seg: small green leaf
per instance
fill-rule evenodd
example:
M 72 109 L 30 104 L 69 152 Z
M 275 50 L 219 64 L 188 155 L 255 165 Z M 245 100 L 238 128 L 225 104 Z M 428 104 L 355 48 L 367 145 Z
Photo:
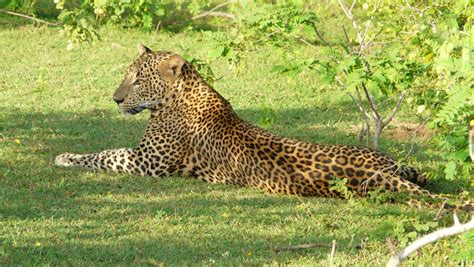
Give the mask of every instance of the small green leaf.
M 288 69 L 286 66 L 281 65 L 277 65 L 273 67 L 270 72 L 276 72 L 280 74 L 285 72 L 289 70 Z
M 446 164 L 444 171 L 446 175 L 446 179 L 449 180 L 453 180 L 455 175 L 456 175 L 456 163 L 453 161 L 451 161 Z

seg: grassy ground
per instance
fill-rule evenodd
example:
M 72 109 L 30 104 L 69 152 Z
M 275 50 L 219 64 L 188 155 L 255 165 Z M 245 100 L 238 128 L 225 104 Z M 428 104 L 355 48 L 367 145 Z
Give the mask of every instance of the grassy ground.
M 104 29 L 101 41 L 94 45 L 84 45 L 66 51 L 67 40 L 55 29 L 10 24 L 0 17 L 0 193 L 0 264 L 63 264 L 67 265 L 90 264 L 242 265 L 281 264 L 308 265 L 329 265 L 330 247 L 275 253 L 273 248 L 311 242 L 329 244 L 335 239 L 338 247 L 333 261 L 339 265 L 383 265 L 388 258 L 389 251 L 385 243 L 386 237 L 395 237 L 403 244 L 415 237 L 415 230 L 422 233 L 451 224 L 448 214 L 440 222 L 432 223 L 437 210 L 420 210 L 397 204 L 378 204 L 360 200 L 354 201 L 270 195 L 255 190 L 224 185 L 212 185 L 197 181 L 175 177 L 160 179 L 54 167 L 53 158 L 62 152 L 84 153 L 136 145 L 146 124 L 147 113 L 125 119 L 110 98 L 121 79 L 125 68 L 136 56 L 136 44 L 142 42 L 155 49 L 169 50 L 204 58 L 206 54 L 206 36 L 196 32 L 182 33 L 174 35 L 150 33 L 133 30 Z M 272 63 L 280 60 L 264 52 L 254 52 L 243 63 L 238 74 L 221 61 L 211 63 L 217 77 L 224 76 L 214 85 L 233 105 L 239 115 L 278 134 L 314 142 L 352 144 L 358 143 L 353 128 L 360 122 L 355 107 L 342 92 L 320 90 L 313 74 L 304 74 L 295 78 L 279 77 L 271 73 Z M 409 264 L 456 265 L 462 257 L 470 263 L 474 259 L 465 235 L 441 241 L 425 248 L 408 260 Z M 393 139 L 395 134 L 388 132 L 382 140 L 382 150 L 402 158 L 412 143 L 407 139 Z M 410 159 L 417 166 L 433 166 L 435 160 L 426 151 L 427 144 L 416 138 Z M 429 189 L 438 192 L 456 192 L 462 185 L 436 181 Z M 398 123 L 412 121 L 408 110 L 403 110 Z M 275 119 L 273 123 L 262 123 L 269 109 Z

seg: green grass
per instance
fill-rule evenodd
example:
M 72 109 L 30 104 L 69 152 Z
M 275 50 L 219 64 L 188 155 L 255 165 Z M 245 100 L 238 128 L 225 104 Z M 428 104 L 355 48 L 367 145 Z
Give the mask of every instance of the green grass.
M 67 39 L 56 29 L 7 23 L 4 17 L 0 17 L 0 201 L 0 264 L 17 264 L 88 265 L 92 264 L 187 265 L 258 265 L 266 264 L 329 265 L 330 247 L 277 253 L 272 248 L 303 243 L 330 243 L 336 239 L 337 249 L 334 261 L 339 265 L 384 265 L 390 253 L 385 243 L 386 237 L 395 237 L 404 243 L 404 236 L 415 230 L 413 225 L 430 223 L 437 211 L 416 209 L 398 204 L 376 204 L 360 200 L 354 201 L 274 195 L 270 195 L 256 190 L 225 185 L 217 185 L 176 177 L 160 179 L 56 167 L 53 163 L 55 156 L 64 152 L 84 153 L 136 145 L 145 127 L 148 113 L 125 119 L 110 98 L 122 78 L 125 67 L 136 57 L 136 44 L 141 42 L 157 50 L 169 50 L 202 58 L 206 57 L 206 36 L 196 32 L 170 34 L 108 28 L 103 30 L 101 41 L 93 45 L 82 45 L 66 51 Z M 262 125 L 273 132 L 313 142 L 351 144 L 359 143 L 350 126 L 358 125 L 360 120 L 355 107 L 342 92 L 318 89 L 317 79 L 310 72 L 294 78 L 277 76 L 269 71 L 280 59 L 268 52 L 256 51 L 245 59 L 237 74 L 222 61 L 211 63 L 217 77 L 224 76 L 214 85 L 232 104 L 241 117 L 258 125 L 265 111 L 271 110 L 275 117 L 274 123 Z M 460 253 L 470 244 L 462 237 L 454 237 L 423 249 L 407 263 L 411 265 L 457 265 Z M 435 166 L 434 159 L 426 150 L 430 146 L 415 138 L 415 145 L 410 160 L 417 166 Z M 382 149 L 398 157 L 404 156 L 412 143 L 408 140 L 393 140 L 386 134 L 381 143 Z M 439 180 L 430 187 L 432 191 L 453 193 L 466 185 L 461 182 L 451 183 Z M 398 121 L 413 121 L 410 111 L 404 108 Z M 447 214 L 439 223 L 439 227 L 452 224 Z

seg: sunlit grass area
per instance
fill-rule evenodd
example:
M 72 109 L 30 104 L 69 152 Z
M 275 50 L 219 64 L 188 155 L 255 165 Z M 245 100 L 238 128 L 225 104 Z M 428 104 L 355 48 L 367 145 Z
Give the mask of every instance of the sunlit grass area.
M 100 41 L 92 45 L 83 44 L 67 50 L 67 38 L 61 35 L 59 29 L 24 25 L 10 25 L 0 20 L 0 219 L 0 264 L 15 264 L 88 265 L 92 264 L 195 265 L 260 265 L 265 264 L 328 265 L 331 247 L 324 247 L 276 253 L 275 248 L 306 243 L 337 244 L 334 262 L 338 265 L 383 265 L 390 255 L 385 239 L 391 236 L 404 245 L 416 236 L 452 223 L 449 214 L 434 223 L 437 210 L 411 208 L 405 205 L 372 201 L 307 198 L 266 194 L 257 190 L 226 185 L 216 185 L 179 177 L 169 177 L 161 179 L 56 167 L 53 163 L 55 156 L 64 152 L 80 153 L 97 152 L 105 149 L 135 146 L 142 135 L 148 116 L 147 112 L 131 117 L 123 117 L 111 99 L 112 94 L 121 81 L 125 67 L 136 58 L 136 43 L 143 43 L 156 50 L 167 50 L 206 59 L 208 45 L 205 34 L 193 31 L 172 34 L 110 28 L 103 28 Z M 337 144 L 358 144 L 357 129 L 361 121 L 355 106 L 344 93 L 333 89 L 320 89 L 315 74 L 304 73 L 296 77 L 283 77 L 271 72 L 273 64 L 282 60 L 267 50 L 262 50 L 245 57 L 237 69 L 229 67 L 226 61 L 210 62 L 216 77 L 221 77 L 213 86 L 227 99 L 242 118 L 278 134 L 313 142 Z M 410 110 L 403 109 L 393 127 L 382 136 L 381 149 L 422 169 L 433 167 L 437 159 L 425 151 L 428 145 L 421 136 L 402 135 L 395 131 L 396 124 L 419 123 Z M 407 261 L 407 265 L 456 265 L 464 258 L 474 260 L 466 235 L 441 241 L 425 248 Z M 463 189 L 473 191 L 465 183 L 436 180 L 429 187 L 431 191 L 454 194 Z M 302 53 L 313 53 L 307 49 L 302 45 Z M 468 214 L 461 214 L 463 220 Z

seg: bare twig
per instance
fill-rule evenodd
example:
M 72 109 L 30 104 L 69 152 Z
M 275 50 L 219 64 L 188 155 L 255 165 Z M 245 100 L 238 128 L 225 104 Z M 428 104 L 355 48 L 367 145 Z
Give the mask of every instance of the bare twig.
M 445 199 L 440 207 L 440 208 L 437 213 L 433 220 L 436 221 L 440 219 L 441 215 L 442 213 L 443 215 L 444 208 L 446 204 L 447 200 L 448 199 Z
M 332 243 L 332 247 L 330 257 L 330 266 L 333 267 L 334 265 L 334 258 L 336 247 L 336 240 L 333 240 Z
M 329 46 L 329 43 L 324 39 L 322 35 L 319 31 L 316 26 L 312 25 L 314 26 L 312 27 L 316 34 L 320 40 L 324 45 Z
M 301 37 L 296 35 L 293 35 L 291 36 L 298 40 L 307 45 L 313 48 L 317 48 L 316 46 L 308 42 L 308 41 Z
M 424 236 L 418 239 L 412 243 L 396 255 L 391 256 L 387 263 L 387 267 L 394 267 L 399 266 L 402 261 L 408 256 L 420 248 L 426 245 L 434 242 L 442 238 L 443 238 L 459 234 L 474 229 L 474 212 L 472 215 L 471 220 L 467 223 L 461 224 L 456 214 L 454 212 L 453 217 L 454 224 L 450 227 L 441 229 Z
M 222 7 L 223 7 L 230 4 L 235 3 L 239 2 L 237 1 L 239 0 L 230 0 L 232 1 L 225 2 L 215 6 L 215 7 L 208 11 L 212 11 L 211 12 L 221 8 Z
M 363 116 L 366 120 L 370 119 L 370 117 L 368 113 L 366 111 L 364 107 L 361 102 L 356 100 L 353 95 L 349 93 L 349 95 L 352 99 L 359 109 L 360 113 L 361 112 Z
M 371 24 L 371 20 L 368 20 L 366 23 L 364 33 L 362 37 L 362 41 L 363 40 L 365 41 L 367 36 L 368 30 L 369 29 Z M 367 43 L 366 46 L 368 45 Z
M 236 0 L 230 0 L 232 1 L 225 2 L 215 6 L 215 7 L 209 10 L 191 18 L 193 20 L 208 16 L 215 16 L 222 17 L 234 20 L 236 16 L 233 14 L 221 12 L 219 12 L 215 11 L 227 5 L 239 2 Z
M 365 122 L 367 129 L 367 146 L 369 143 L 371 133 L 370 124 L 371 118 L 367 111 L 364 107 L 360 91 L 358 87 L 355 87 L 359 103 L 361 104 L 359 105 L 363 107 L 363 113 Z
M 236 16 L 234 14 L 221 12 L 217 11 L 210 12 L 209 10 L 209 12 L 205 12 L 199 15 L 192 17 L 192 20 L 194 20 L 209 16 L 214 17 L 221 17 L 229 19 L 234 20 Z
M 354 0 L 349 10 L 349 12 L 352 12 L 352 10 L 355 5 L 357 1 L 358 0 Z
M 16 16 L 28 19 L 33 20 L 37 22 L 45 24 L 49 26 L 59 26 L 62 24 L 61 22 L 53 23 L 46 21 L 30 16 L 14 12 L 4 10 L 0 9 L 0 12 L 15 16 Z
M 267 38 L 280 33 L 279 31 L 274 31 L 266 35 L 255 41 L 255 43 L 258 43 L 266 40 L 266 38 Z
M 367 141 L 368 142 L 370 135 L 370 119 L 369 115 L 366 111 L 361 101 L 360 100 L 360 94 L 357 89 L 357 93 L 359 93 L 359 100 L 358 102 L 352 94 L 348 93 L 351 98 L 355 104 L 356 104 L 359 109 L 360 113 L 361 113 L 365 123 L 359 133 L 359 139 L 361 142 L 364 137 L 364 135 L 367 135 L 368 138 Z
M 373 119 L 377 121 L 378 120 L 380 120 L 380 116 L 378 112 L 378 110 L 376 106 L 375 100 L 373 98 L 370 94 L 364 82 L 362 82 L 361 85 L 365 94 L 366 97 L 371 107 L 371 108 L 373 115 Z
M 161 24 L 161 22 L 163 21 L 159 20 L 156 26 L 155 31 L 159 31 Z
M 346 16 L 350 19 L 352 18 L 352 12 L 351 14 L 352 6 L 350 11 L 349 9 L 348 11 L 348 9 L 345 3 L 343 2 L 345 1 L 339 0 L 339 3 L 342 9 Z M 354 4 L 357 2 L 355 1 L 352 3 Z
M 388 247 L 389 247 L 391 255 L 393 256 L 397 254 L 397 250 L 393 240 L 391 239 L 393 238 L 387 238 L 386 241 Z
M 321 247 L 330 248 L 331 246 L 330 244 L 316 243 L 310 243 L 306 244 L 301 244 L 292 246 L 284 247 L 279 247 L 272 249 L 277 253 L 283 251 L 292 251 L 296 250 L 314 248 Z
M 367 100 L 369 103 L 372 113 L 372 118 L 374 122 L 375 126 L 373 139 L 373 143 L 372 147 L 375 149 L 378 149 L 378 142 L 379 138 L 381 135 L 382 129 L 384 128 L 382 120 L 378 112 L 378 110 L 375 101 L 370 94 L 364 82 L 361 82 L 361 84 Z
M 474 162 L 474 120 L 473 118 L 470 122 L 469 131 L 469 151 L 470 157 L 472 162 Z
M 363 35 L 359 29 L 359 25 L 358 25 L 352 12 L 352 10 L 355 5 L 357 1 L 358 0 L 354 0 L 350 8 L 347 7 L 343 0 L 338 0 L 340 6 L 346 16 L 351 22 L 353 27 L 356 34 L 357 40 L 359 43 L 359 47 L 358 54 L 362 54 L 366 46 L 366 44 L 365 40 L 367 36 L 368 29 L 370 28 L 371 22 L 370 20 L 366 22 L 364 31 Z
M 351 54 L 353 50 L 352 47 L 351 43 L 346 30 L 344 26 L 344 24 L 342 27 L 343 31 L 346 41 L 347 45 L 349 47 Z
M 408 92 L 406 89 L 399 97 L 399 98 L 396 105 L 393 109 L 391 113 L 388 117 L 383 123 L 383 127 L 384 127 L 390 123 L 394 117 L 396 113 L 400 107 L 403 100 Z
M 361 33 L 360 33 L 358 25 L 352 13 L 352 6 L 349 10 L 343 0 L 340 0 L 338 1 L 342 9 L 346 16 L 347 17 L 349 18 L 351 22 L 357 37 L 358 43 L 359 41 L 360 47 L 359 52 L 361 52 L 363 50 L 364 44 Z M 355 2 L 354 0 L 353 5 L 355 5 L 356 1 Z

